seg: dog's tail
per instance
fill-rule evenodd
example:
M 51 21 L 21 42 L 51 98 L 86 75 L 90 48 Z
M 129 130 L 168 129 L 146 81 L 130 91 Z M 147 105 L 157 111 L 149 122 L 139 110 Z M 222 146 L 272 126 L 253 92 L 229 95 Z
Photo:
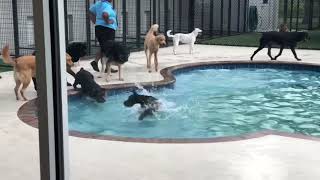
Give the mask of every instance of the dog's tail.
M 174 37 L 174 35 L 169 34 L 173 31 L 172 30 L 168 30 L 167 32 L 167 36 L 170 37 Z
M 10 57 L 10 52 L 9 47 L 7 44 L 2 50 L 2 54 L 3 60 L 4 63 L 9 64 L 13 66 L 15 66 L 16 63 L 17 62 Z

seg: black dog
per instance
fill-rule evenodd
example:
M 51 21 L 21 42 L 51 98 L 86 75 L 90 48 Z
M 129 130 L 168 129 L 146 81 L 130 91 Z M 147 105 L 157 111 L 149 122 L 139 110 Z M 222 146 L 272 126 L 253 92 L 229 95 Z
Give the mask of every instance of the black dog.
M 78 62 L 80 58 L 85 57 L 83 56 L 87 55 L 87 47 L 86 43 L 82 42 L 74 42 L 72 43 L 71 43 L 67 46 L 66 51 L 72 58 L 73 63 L 74 62 Z
M 140 114 L 139 119 L 139 120 L 143 120 L 146 116 L 150 116 L 154 114 L 153 113 L 159 109 L 160 103 L 157 99 L 151 96 L 140 95 L 133 91 L 133 94 L 129 96 L 129 97 L 124 103 L 125 106 L 127 107 L 131 107 L 136 104 L 140 104 L 141 108 L 143 108 L 143 112 Z
M 71 57 L 73 62 L 78 62 L 80 58 L 85 57 L 83 56 L 87 55 L 87 47 L 85 43 L 83 42 L 72 42 L 74 43 L 70 43 L 66 49 L 66 51 Z M 67 64 L 66 69 L 68 73 L 74 77 L 76 75 L 71 68 L 71 66 Z M 37 90 L 37 87 L 36 78 L 32 78 L 33 81 L 35 86 L 35 90 Z M 35 56 L 36 55 L 36 51 L 35 51 L 31 54 Z M 67 83 L 68 86 L 72 86 L 72 84 L 68 82 Z
M 266 33 L 262 33 L 262 37 L 260 39 L 260 44 L 258 48 L 251 57 L 251 60 L 253 60 L 253 57 L 261 50 L 266 46 L 268 46 L 268 54 L 271 59 L 271 60 L 275 60 L 281 55 L 283 50 L 285 47 L 289 47 L 297 60 L 299 61 L 302 60 L 298 58 L 296 53 L 295 50 L 297 43 L 301 41 L 305 41 L 306 39 L 310 39 L 308 33 L 306 32 L 264 32 Z M 278 55 L 273 58 L 271 54 L 271 52 L 272 44 L 276 44 L 280 45 L 280 51 Z
M 105 97 L 105 90 L 98 85 L 94 80 L 94 76 L 89 72 L 81 68 L 79 72 L 75 75 L 75 81 L 73 85 L 74 89 L 78 89 L 77 86 L 79 83 L 81 86 L 81 91 L 83 94 L 88 96 L 94 99 L 98 102 L 101 103 L 105 102 L 104 95 Z

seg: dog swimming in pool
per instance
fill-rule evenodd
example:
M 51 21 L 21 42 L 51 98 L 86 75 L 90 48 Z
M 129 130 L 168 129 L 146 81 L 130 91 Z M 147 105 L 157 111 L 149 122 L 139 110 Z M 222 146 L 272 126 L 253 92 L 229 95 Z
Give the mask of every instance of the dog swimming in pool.
M 142 109 L 143 110 L 139 117 L 139 120 L 143 120 L 144 118 L 148 116 L 152 116 L 154 113 L 154 112 L 158 111 L 161 104 L 157 98 L 151 96 L 143 95 L 138 94 L 136 91 L 131 92 L 134 94 L 130 95 L 126 101 L 124 101 L 124 106 L 129 107 L 131 107 L 135 105 L 136 104 L 140 104 L 140 106 Z

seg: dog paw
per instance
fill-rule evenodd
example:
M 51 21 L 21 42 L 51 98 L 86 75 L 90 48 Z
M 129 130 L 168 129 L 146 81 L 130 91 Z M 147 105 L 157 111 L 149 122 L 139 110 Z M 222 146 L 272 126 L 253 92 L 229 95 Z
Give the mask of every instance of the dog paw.
M 301 61 L 303 59 L 299 59 L 298 57 L 297 61 Z
M 150 73 L 153 71 L 149 70 L 147 71 Z

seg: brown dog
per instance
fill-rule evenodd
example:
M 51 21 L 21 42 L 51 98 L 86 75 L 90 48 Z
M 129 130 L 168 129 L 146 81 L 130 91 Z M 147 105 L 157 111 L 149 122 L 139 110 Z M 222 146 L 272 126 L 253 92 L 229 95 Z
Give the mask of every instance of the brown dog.
M 16 97 L 17 101 L 19 98 L 18 92 L 20 88 L 20 87 L 22 83 L 22 89 L 21 87 L 20 93 L 24 101 L 28 100 L 27 99 L 24 95 L 24 93 L 25 89 L 29 86 L 31 79 L 35 79 L 36 77 L 36 57 L 33 55 L 22 56 L 16 59 L 12 59 L 10 55 L 9 47 L 7 44 L 2 50 L 2 55 L 4 63 L 12 65 L 14 69 L 14 77 L 16 84 L 14 90 Z M 67 65 L 71 66 L 74 64 L 70 55 L 66 54 L 67 59 Z M 36 82 L 35 85 L 36 87 Z
M 154 54 L 154 58 L 155 70 L 157 73 L 158 69 L 158 51 L 160 46 L 162 45 L 166 45 L 166 39 L 164 35 L 156 35 L 158 31 L 159 26 L 157 24 L 153 24 L 155 25 L 152 25 L 149 31 L 146 36 L 144 43 L 144 50 L 146 55 L 147 61 L 147 67 L 149 72 L 151 72 L 151 59 L 153 54 Z

